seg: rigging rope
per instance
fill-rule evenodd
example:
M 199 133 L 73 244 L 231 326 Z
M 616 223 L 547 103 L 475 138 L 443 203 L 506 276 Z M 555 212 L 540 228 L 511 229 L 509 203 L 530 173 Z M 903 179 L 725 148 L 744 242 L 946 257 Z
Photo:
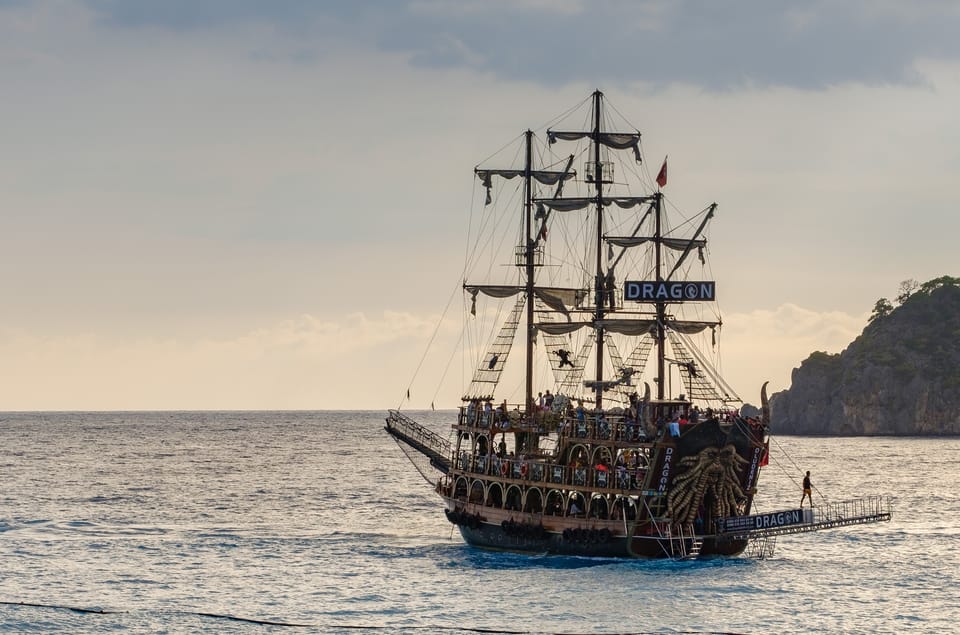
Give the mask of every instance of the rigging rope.
M 782 454 L 788 458 L 796 470 L 802 474 L 804 471 L 792 458 L 779 443 L 774 436 L 770 435 L 770 439 L 774 441 Z M 779 462 L 779 461 L 774 460 L 788 478 L 796 485 L 802 489 L 802 487 L 795 478 L 782 467 Z M 817 492 L 819 497 L 826 503 L 828 500 L 816 486 L 812 485 L 813 489 Z
M 436 480 L 431 480 L 419 463 L 418 460 L 423 459 L 424 455 L 402 442 L 398 438 L 394 437 L 394 439 L 398 446 L 426 482 L 432 486 L 436 486 Z
M 458 283 L 453 290 L 428 342 L 423 354 L 407 386 L 406 393 L 406 398 L 409 399 L 410 389 L 418 374 L 440 329 L 440 327 L 449 309 L 460 283 Z M 402 398 L 396 409 L 399 411 L 405 398 Z

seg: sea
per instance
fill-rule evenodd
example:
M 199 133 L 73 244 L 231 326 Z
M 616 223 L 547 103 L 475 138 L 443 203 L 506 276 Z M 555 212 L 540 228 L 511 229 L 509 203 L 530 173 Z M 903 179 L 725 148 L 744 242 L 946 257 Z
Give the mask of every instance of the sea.
M 943 633 L 960 631 L 960 438 L 861 438 L 773 436 L 771 463 L 761 471 L 756 508 L 761 512 L 799 508 L 802 474 L 810 469 L 818 506 L 872 494 L 890 497 L 892 521 L 779 538 L 772 558 L 715 558 L 692 561 L 633 561 L 490 552 L 467 546 L 444 516 L 438 496 L 383 428 L 384 412 L 110 412 L 0 413 L 0 631 L 71 633 L 599 633 Z M 450 411 L 406 413 L 447 437 Z

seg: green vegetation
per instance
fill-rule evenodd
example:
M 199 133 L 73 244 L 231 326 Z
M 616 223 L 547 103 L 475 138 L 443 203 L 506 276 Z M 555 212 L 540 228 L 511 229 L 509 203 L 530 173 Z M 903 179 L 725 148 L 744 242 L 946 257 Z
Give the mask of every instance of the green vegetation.
M 894 308 L 887 298 L 881 298 L 877 300 L 872 313 L 868 320 L 870 322 L 886 317 L 892 312 Z
M 928 297 L 935 291 L 944 287 L 960 287 L 960 278 L 951 276 L 942 276 L 920 284 L 911 278 L 900 282 L 899 293 L 896 298 L 897 306 L 904 306 L 909 300 L 919 297 Z M 868 319 L 868 323 L 887 317 L 894 311 L 894 307 L 887 298 L 881 297 L 875 304 L 872 314 Z

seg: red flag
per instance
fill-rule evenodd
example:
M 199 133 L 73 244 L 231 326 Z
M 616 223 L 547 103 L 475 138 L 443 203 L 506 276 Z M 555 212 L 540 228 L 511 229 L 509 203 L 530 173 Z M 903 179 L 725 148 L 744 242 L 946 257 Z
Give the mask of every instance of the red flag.
M 656 178 L 656 181 L 659 187 L 664 187 L 667 182 L 667 158 L 665 157 L 663 164 Z

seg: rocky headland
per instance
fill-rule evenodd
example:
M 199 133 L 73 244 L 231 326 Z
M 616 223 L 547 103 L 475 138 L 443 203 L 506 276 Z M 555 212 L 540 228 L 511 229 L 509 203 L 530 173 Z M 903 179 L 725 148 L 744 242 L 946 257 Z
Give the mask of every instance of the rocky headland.
M 773 429 L 781 434 L 853 435 L 960 435 L 960 279 L 946 276 L 920 284 L 910 281 L 902 283 L 896 307 L 884 298 L 878 300 L 868 324 L 860 335 L 840 354 L 814 352 L 793 371 L 790 389 L 771 395 Z

